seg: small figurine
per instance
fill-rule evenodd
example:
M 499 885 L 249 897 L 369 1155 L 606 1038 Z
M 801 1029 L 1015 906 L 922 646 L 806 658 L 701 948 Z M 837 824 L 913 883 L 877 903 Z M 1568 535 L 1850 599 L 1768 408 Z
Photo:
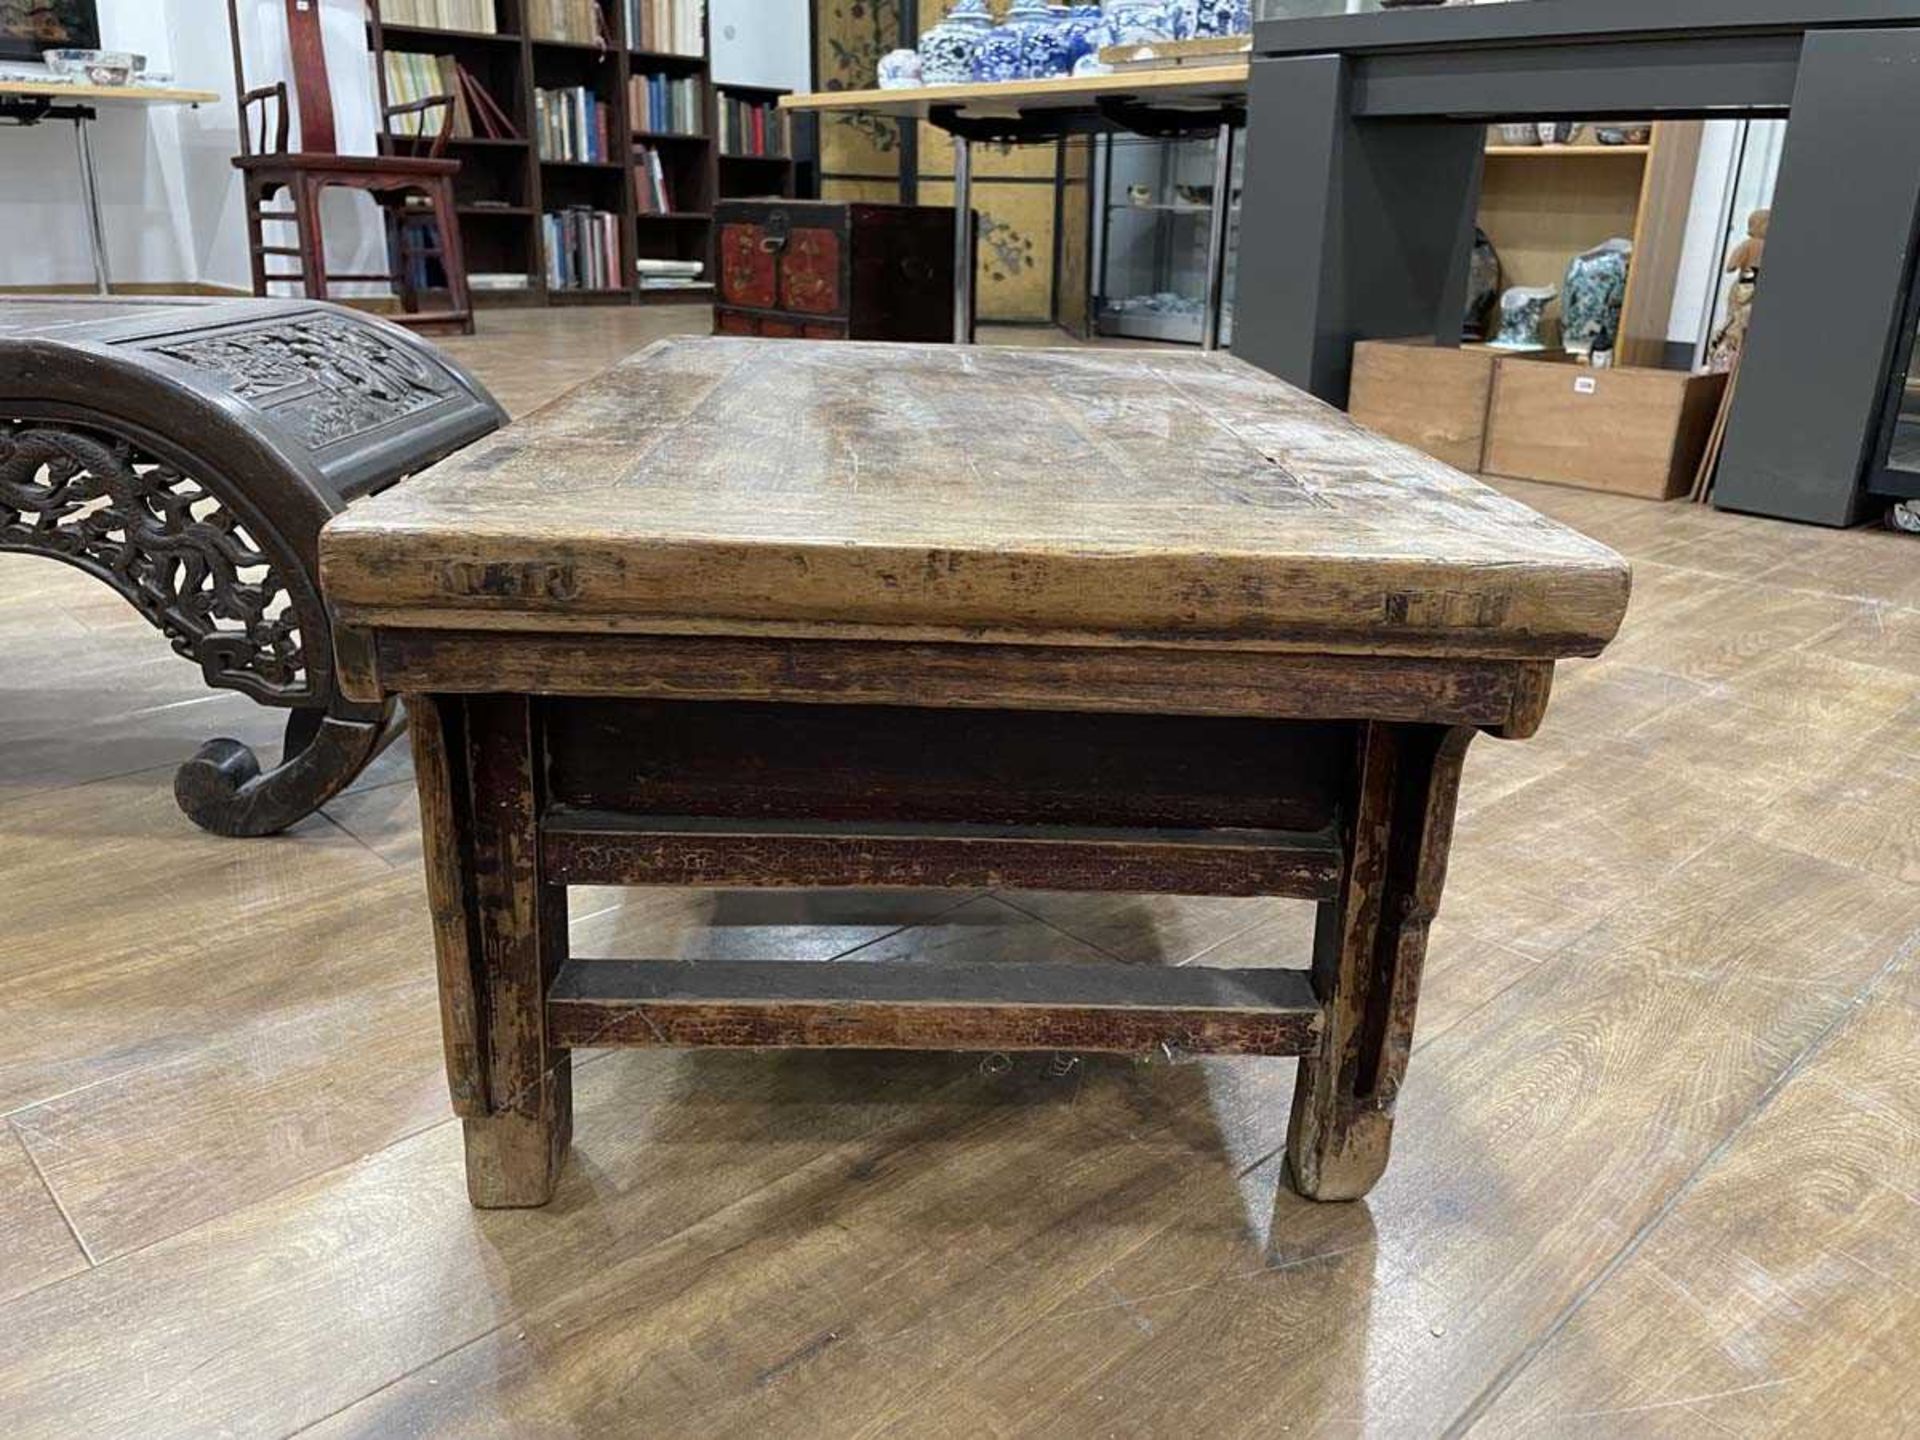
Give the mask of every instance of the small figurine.
M 1559 294 L 1555 287 L 1513 287 L 1506 291 L 1501 300 L 1501 321 L 1499 333 L 1490 343 L 1495 348 L 1519 351 L 1536 351 L 1546 348 L 1543 333 L 1546 309 Z
M 1748 237 L 1730 253 L 1725 273 L 1736 274 L 1751 272 L 1756 277 L 1762 266 L 1771 216 L 1771 209 L 1759 209 L 1750 214 L 1748 225 Z
M 1730 253 L 1725 272 L 1736 276 L 1729 295 L 1727 320 L 1715 336 L 1708 354 L 1709 373 L 1731 373 L 1738 361 L 1752 318 L 1752 311 L 1770 223 L 1770 209 L 1753 211 L 1748 224 L 1748 238 Z

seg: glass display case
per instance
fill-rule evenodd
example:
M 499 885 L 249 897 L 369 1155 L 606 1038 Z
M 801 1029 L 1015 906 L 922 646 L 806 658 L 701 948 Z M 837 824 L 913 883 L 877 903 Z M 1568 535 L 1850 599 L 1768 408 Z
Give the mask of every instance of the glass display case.
M 1896 503 L 1891 519 L 1897 527 L 1920 535 L 1920 342 L 1920 277 L 1909 285 L 1892 360 L 1868 488 L 1875 494 Z
M 1093 326 L 1097 334 L 1200 344 L 1204 334 L 1209 240 L 1217 146 L 1214 138 L 1163 140 L 1115 135 L 1098 140 L 1094 160 Z M 1226 277 L 1222 292 L 1221 345 L 1230 345 L 1244 145 L 1236 138 L 1230 195 Z

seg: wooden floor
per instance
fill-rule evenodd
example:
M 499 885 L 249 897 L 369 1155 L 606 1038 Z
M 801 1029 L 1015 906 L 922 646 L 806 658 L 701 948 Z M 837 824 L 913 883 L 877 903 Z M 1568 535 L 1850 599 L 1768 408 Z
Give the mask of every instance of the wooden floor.
M 443 1086 L 414 806 L 403 755 L 289 837 L 249 843 L 201 835 L 172 806 L 172 766 L 217 732 L 267 743 L 276 727 L 242 698 L 213 694 L 106 590 L 52 563 L 0 557 L 0 1420 L 18 1436 L 916 1436 L 1896 1434 L 1920 1429 L 1920 547 L 1888 533 L 1840 533 L 1518 484 L 1512 491 L 1629 553 L 1639 581 L 1628 629 L 1606 660 L 1569 668 L 1545 733 L 1530 745 L 1477 742 L 1391 1172 L 1369 1203 L 1318 1208 L 1276 1191 L 1293 1067 L 1263 1060 L 1160 1065 L 920 1055 L 594 1053 L 577 1069 L 577 1150 L 549 1211 L 471 1211 Z M 1017 894 L 838 898 L 586 891 L 575 896 L 574 953 L 871 959 L 995 957 L 1224 964 L 1298 961 L 1309 918 L 1300 905 Z M 539 402 L 699 310 L 487 313 L 480 337 L 453 343 L 517 410 Z

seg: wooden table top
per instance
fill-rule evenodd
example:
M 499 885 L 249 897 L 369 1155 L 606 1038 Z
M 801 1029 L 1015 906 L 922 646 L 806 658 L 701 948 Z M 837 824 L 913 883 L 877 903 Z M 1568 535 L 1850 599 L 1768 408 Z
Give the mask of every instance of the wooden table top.
M 1630 586 L 1627 565 L 1611 551 L 1239 361 L 1196 353 L 915 346 L 721 338 L 664 340 L 541 410 L 334 520 L 322 538 L 328 597 L 350 625 L 751 634 L 1101 644 L 1235 644 L 1264 649 L 1530 658 L 1596 653 L 1620 626 Z
M 0 80 L 0 98 L 13 97 L 43 98 L 57 102 L 89 103 L 103 102 L 156 105 L 177 104 L 194 105 L 219 101 L 219 92 L 148 85 L 102 86 L 80 83 L 65 84 L 27 80 Z
M 799 111 L 858 111 L 925 119 L 933 107 L 956 106 L 967 116 L 1004 117 L 1037 110 L 1092 109 L 1105 99 L 1133 98 L 1169 108 L 1182 103 L 1208 105 L 1247 94 L 1250 62 L 1240 59 L 1213 65 L 1195 65 L 1094 76 L 1060 77 L 1042 80 L 929 86 L 900 90 L 822 91 L 781 97 L 782 108 Z

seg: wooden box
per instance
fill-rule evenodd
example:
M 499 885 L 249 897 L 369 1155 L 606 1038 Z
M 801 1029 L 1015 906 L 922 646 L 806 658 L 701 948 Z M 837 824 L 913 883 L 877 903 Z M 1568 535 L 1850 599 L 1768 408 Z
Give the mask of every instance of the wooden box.
M 1370 428 L 1471 474 L 1482 470 L 1488 412 L 1499 355 L 1483 348 L 1442 348 L 1430 339 L 1364 341 L 1355 346 L 1349 409 L 1354 419 Z
M 1483 469 L 1489 473 L 1664 500 L 1689 492 L 1726 386 L 1726 376 L 1640 368 L 1590 369 L 1562 359 L 1506 357 L 1496 365 Z
M 832 202 L 755 200 L 719 202 L 716 209 L 718 264 L 715 333 L 826 339 L 939 342 L 952 340 L 954 219 L 950 208 Z

